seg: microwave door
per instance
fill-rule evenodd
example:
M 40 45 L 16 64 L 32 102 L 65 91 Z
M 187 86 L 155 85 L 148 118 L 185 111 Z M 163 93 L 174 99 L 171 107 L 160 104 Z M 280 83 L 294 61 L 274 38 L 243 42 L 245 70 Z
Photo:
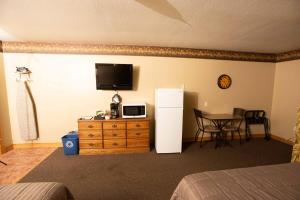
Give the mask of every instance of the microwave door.
M 123 117 L 129 117 L 127 118 L 133 117 L 131 118 L 140 117 L 145 117 L 145 106 L 124 106 L 123 109 Z
M 125 115 L 130 116 L 135 116 L 139 115 L 139 108 L 136 106 L 129 106 L 125 107 Z

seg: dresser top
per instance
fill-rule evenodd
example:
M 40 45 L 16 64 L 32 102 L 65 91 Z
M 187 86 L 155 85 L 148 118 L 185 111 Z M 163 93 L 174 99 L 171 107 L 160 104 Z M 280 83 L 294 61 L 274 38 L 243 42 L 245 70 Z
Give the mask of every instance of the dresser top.
M 120 118 L 112 119 L 104 120 L 106 119 L 100 120 L 96 120 L 92 119 L 90 120 L 82 119 L 78 119 L 78 122 L 92 121 L 105 122 L 121 121 L 150 121 L 150 118 L 146 117 L 147 118 Z

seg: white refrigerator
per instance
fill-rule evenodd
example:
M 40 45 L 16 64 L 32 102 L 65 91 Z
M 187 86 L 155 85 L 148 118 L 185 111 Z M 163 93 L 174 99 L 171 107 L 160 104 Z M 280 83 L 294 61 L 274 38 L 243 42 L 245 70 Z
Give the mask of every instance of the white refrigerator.
M 181 153 L 182 149 L 182 137 L 183 115 L 183 107 L 184 93 L 183 89 L 165 88 L 160 88 L 155 90 L 155 147 L 157 153 Z

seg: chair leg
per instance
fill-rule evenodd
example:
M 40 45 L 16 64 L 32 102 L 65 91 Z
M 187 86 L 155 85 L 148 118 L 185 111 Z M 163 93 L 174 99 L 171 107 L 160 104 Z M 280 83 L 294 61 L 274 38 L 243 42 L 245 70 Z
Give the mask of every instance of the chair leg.
M 211 133 L 211 140 L 209 141 L 213 141 L 213 133 Z
M 235 132 L 231 131 L 231 140 L 235 139 L 234 138 L 234 133 Z
M 199 128 L 195 134 L 195 142 L 197 142 L 199 134 L 200 129 Z
M 202 147 L 202 142 L 204 134 L 204 131 L 202 131 L 202 134 L 200 142 L 200 147 Z
M 238 130 L 238 132 L 240 140 L 240 144 L 242 144 L 241 133 L 240 135 L 240 130 Z
M 246 141 L 250 141 L 251 137 L 251 132 L 250 127 L 248 123 L 246 123 L 245 127 L 246 125 L 245 131 L 246 129 Z
M 265 119 L 264 123 L 265 137 L 265 138 L 267 141 L 270 140 L 269 131 L 269 127 L 267 119 Z
M 245 121 L 245 139 L 247 142 L 248 134 L 247 125 L 247 121 Z
M 223 138 L 223 144 L 226 144 L 227 142 L 227 132 L 223 132 L 225 133 L 222 133 L 223 137 L 222 140 Z
M 1 163 L 5 165 L 6 165 L 8 164 L 0 160 L 0 164 Z
M 217 148 L 219 144 L 219 138 L 220 140 L 219 136 L 219 132 L 218 134 L 217 132 L 216 137 L 215 150 Z

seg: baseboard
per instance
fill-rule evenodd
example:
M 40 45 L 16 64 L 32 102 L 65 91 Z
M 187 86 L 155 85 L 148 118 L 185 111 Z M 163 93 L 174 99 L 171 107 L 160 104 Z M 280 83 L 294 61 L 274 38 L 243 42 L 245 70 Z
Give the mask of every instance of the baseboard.
M 4 147 L 2 147 L 2 153 L 5 153 L 14 149 L 27 148 L 53 148 L 62 147 L 62 144 L 60 143 L 23 143 L 21 144 L 12 144 L 8 146 Z
M 291 141 L 280 137 L 276 135 L 272 134 L 270 134 L 271 138 L 271 139 L 290 145 L 294 145 L 294 142 Z M 264 138 L 265 136 L 265 134 L 263 133 L 259 133 L 257 134 L 251 134 L 252 138 Z M 191 138 L 183 138 L 183 142 L 191 142 L 195 141 L 194 137 L 189 137 Z M 203 141 L 209 141 L 211 139 L 210 136 L 205 136 L 204 138 L 203 136 Z M 234 140 L 239 140 L 239 136 L 238 135 L 234 135 Z M 245 135 L 242 135 L 242 139 L 245 139 Z M 198 141 L 202 140 L 201 139 L 199 136 Z M 228 137 L 229 138 L 231 138 L 230 133 Z
M 62 147 L 62 144 L 60 143 L 24 143 L 22 144 L 14 144 L 12 145 L 12 149 L 25 148 L 51 148 Z
M 286 144 L 290 145 L 294 145 L 294 142 L 284 138 L 282 138 L 273 134 L 271 134 L 271 138 L 277 141 L 279 141 Z
M 13 150 L 13 145 L 10 145 L 4 148 L 4 153 L 8 152 L 9 151 Z
M 4 153 L 14 149 L 27 148 L 53 148 L 62 147 L 62 144 L 60 143 L 25 143 L 21 144 L 13 144 L 8 146 L 4 148 L 2 153 Z M 272 134 L 269 135 L 271 135 L 271 139 L 284 143 L 290 145 L 294 145 L 294 142 L 291 141 L 280 137 L 276 135 Z M 266 135 L 262 133 L 260 134 L 252 134 L 252 138 L 264 138 L 265 136 Z M 194 141 L 194 137 L 191 137 L 187 138 L 183 138 L 183 142 L 192 142 Z M 210 137 L 209 136 L 205 136 L 204 138 L 203 136 L 203 141 L 209 141 L 210 139 Z M 234 140 L 239 140 L 239 136 L 238 135 L 234 135 Z M 245 139 L 245 137 L 246 136 L 242 135 L 242 139 Z M 201 138 L 199 136 L 198 140 L 199 142 Z M 230 138 L 231 136 L 229 135 L 228 137 Z
M 265 134 L 252 134 L 252 136 L 251 134 L 252 138 L 264 138 L 265 136 Z M 189 137 L 191 138 L 183 138 L 183 142 L 191 142 L 195 141 L 195 138 L 193 137 Z M 204 136 L 203 139 L 203 141 L 209 141 L 211 139 L 210 136 Z M 239 140 L 240 139 L 238 135 L 235 134 L 233 139 L 235 140 Z M 240 136 L 243 138 L 241 139 L 245 139 L 245 135 Z M 231 138 L 231 136 L 229 133 L 228 138 Z M 198 140 L 199 142 L 201 139 L 201 137 L 199 137 Z

